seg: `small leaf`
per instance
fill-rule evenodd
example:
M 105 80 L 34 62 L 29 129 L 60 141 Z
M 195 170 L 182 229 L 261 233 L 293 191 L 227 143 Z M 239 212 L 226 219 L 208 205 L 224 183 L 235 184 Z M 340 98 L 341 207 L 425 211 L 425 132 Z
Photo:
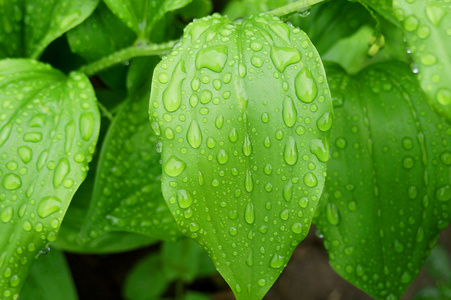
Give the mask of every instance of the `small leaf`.
M 70 270 L 63 253 L 53 248 L 52 250 L 35 262 L 30 269 L 30 273 L 26 280 L 23 288 L 20 294 L 20 300 L 46 300 L 53 299 L 76 300 L 78 299 L 75 287 Z
M 332 110 L 328 88 L 320 58 L 307 36 L 300 30 L 289 26 L 272 16 L 261 15 L 236 23 L 217 14 L 194 22 L 186 28 L 181 44 L 155 68 L 150 101 L 150 119 L 162 143 L 163 195 L 181 230 L 206 249 L 219 271 L 231 287 L 238 299 L 261 299 L 282 271 L 297 244 L 306 236 L 324 183 L 326 162 L 328 158 L 328 131 L 332 123 Z
M 16 0 L 12 1 L 2 1 L 0 4 L 0 16 L 2 21 L 0 24 L 0 58 L 9 57 L 25 57 L 38 58 L 46 47 L 57 38 L 72 28 L 81 23 L 90 15 L 98 4 L 99 0 L 21 0 Z
M 450 49 L 451 43 L 451 4 L 444 1 L 433 1 L 429 0 L 419 1 L 413 1 L 395 0 L 393 3 L 395 16 L 401 24 L 405 34 L 410 50 L 418 68 L 418 78 L 424 91 L 428 97 L 429 102 L 438 113 L 446 117 L 448 121 L 451 121 L 451 89 L 449 84 L 451 81 L 451 53 Z
M 183 7 L 190 3 L 193 0 L 152 0 L 154 1 L 146 0 L 145 1 L 139 0 L 103 0 L 113 13 L 114 13 L 130 28 L 136 33 L 139 39 L 148 39 L 152 30 L 158 22 L 166 13 Z
M 71 73 L 68 77 L 47 65 L 32 60 L 18 59 L 0 61 L 0 157 L 0 229 L 2 233 L 0 237 L 0 275 L 0 288 L 3 292 L 4 299 L 15 298 L 24 281 L 33 259 L 46 244 L 54 241 L 66 210 L 75 192 L 85 177 L 98 136 L 100 117 L 94 92 L 88 79 L 82 74 L 77 72 Z
M 98 166 L 93 194 L 88 215 L 82 230 L 84 238 L 94 238 L 107 232 L 116 231 L 124 231 L 144 234 L 155 238 L 166 239 L 172 239 L 181 235 L 173 218 L 169 211 L 161 193 L 161 172 L 160 157 L 155 148 L 157 138 L 148 121 L 148 99 L 149 89 L 146 87 L 130 97 L 123 105 L 111 125 L 103 143 Z
M 415 77 L 405 64 L 391 62 L 371 66 L 354 76 L 350 76 L 337 66 L 326 67 L 337 119 L 332 130 L 331 143 L 332 158 L 329 162 L 325 189 L 315 222 L 324 237 L 331 264 L 340 275 L 377 299 L 399 299 L 419 272 L 440 231 L 448 225 L 451 199 L 451 154 L 449 146 L 451 142 L 451 128 L 442 120 L 437 117 L 428 105 Z

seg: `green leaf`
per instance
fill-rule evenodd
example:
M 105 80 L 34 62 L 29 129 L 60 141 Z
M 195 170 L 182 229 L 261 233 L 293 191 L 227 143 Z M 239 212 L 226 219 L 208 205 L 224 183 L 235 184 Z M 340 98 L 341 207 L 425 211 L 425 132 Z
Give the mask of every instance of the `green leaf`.
M 332 110 L 329 91 L 321 61 L 314 47 L 304 32 L 289 26 L 274 17 L 261 15 L 236 23 L 217 15 L 196 21 L 187 27 L 180 45 L 157 66 L 154 73 L 150 102 L 150 119 L 162 143 L 163 195 L 181 230 L 206 249 L 219 271 L 232 288 L 238 299 L 261 299 L 282 271 L 295 247 L 306 235 L 324 183 L 326 162 L 329 158 L 328 145 L 328 132 L 332 122 Z
M 168 278 L 163 270 L 164 266 L 161 259 L 160 253 L 152 253 L 139 261 L 130 271 L 127 275 L 123 292 L 125 299 L 136 300 L 141 300 L 158 299 L 165 292 L 173 278 Z
M 149 89 L 146 87 L 133 95 L 124 103 L 111 125 L 103 143 L 98 165 L 95 184 L 91 203 L 87 218 L 83 226 L 82 233 L 85 239 L 94 238 L 106 232 L 117 231 L 124 231 L 144 234 L 161 239 L 172 239 L 181 235 L 173 218 L 167 207 L 161 192 L 161 172 L 160 157 L 155 148 L 157 138 L 148 121 L 148 107 Z
M 144 235 L 126 232 L 109 232 L 83 243 L 79 238 L 80 233 L 88 211 L 94 184 L 95 171 L 93 168 L 88 174 L 86 179 L 79 188 L 75 194 L 68 209 L 63 221 L 58 235 L 58 239 L 54 243 L 56 247 L 65 251 L 79 253 L 93 253 L 98 254 L 122 252 L 132 250 L 155 243 L 157 240 Z M 96 164 L 93 161 L 92 165 Z
M 63 254 L 59 250 L 53 249 L 34 263 L 30 270 L 30 273 L 26 280 L 20 295 L 20 300 L 45 300 L 54 299 L 77 300 L 78 298 L 69 267 Z
M 104 0 L 105 4 L 130 28 L 135 32 L 140 40 L 145 40 L 149 38 L 152 30 L 161 18 L 168 12 L 176 10 L 185 6 L 193 0 L 152 0 L 154 1 L 146 0 L 145 1 L 139 0 Z
M 331 143 L 332 157 L 328 164 L 328 172 L 325 191 L 318 209 L 319 217 L 314 222 L 324 236 L 331 264 L 340 275 L 377 299 L 399 299 L 419 272 L 430 249 L 434 245 L 439 232 L 449 224 L 451 192 L 451 155 L 449 146 L 451 142 L 451 128 L 436 116 L 427 103 L 414 75 L 405 64 L 391 62 L 372 66 L 352 77 L 336 66 L 326 68 L 334 104 L 336 121 L 332 130 Z
M 176 12 L 182 15 L 184 19 L 191 20 L 195 18 L 199 18 L 208 15 L 212 12 L 213 8 L 213 4 L 212 4 L 211 0 L 192 0 L 189 4 L 182 8 Z
M 72 28 L 81 23 L 90 15 L 98 4 L 99 0 L 14 0 L 0 2 L 0 19 L 2 20 L 0 24 L 0 58 L 7 57 L 25 57 L 38 58 L 45 48 L 54 40 Z
M 359 2 L 366 4 L 377 12 L 383 17 L 395 25 L 399 25 L 396 19 L 393 14 L 393 1 L 397 1 L 395 0 L 356 0 Z M 353 0 L 348 0 L 351 1 L 355 1 Z M 421 0 L 416 0 L 419 1 L 423 1 Z
M 451 81 L 451 53 L 450 49 L 451 43 L 451 4 L 444 1 L 431 0 L 419 1 L 413 1 L 395 0 L 393 2 L 395 15 L 401 24 L 408 44 L 419 70 L 418 77 L 422 88 L 428 97 L 429 103 L 436 109 L 438 113 L 446 117 L 448 121 L 451 121 L 451 89 L 449 85 Z
M 77 72 L 71 73 L 68 77 L 47 65 L 32 60 L 20 59 L 7 59 L 0 62 L 0 144 L 0 180 L 1 184 L 0 197 L 0 229 L 2 233 L 0 237 L 0 275 L 0 288 L 3 292 L 3 299 L 11 299 L 16 297 L 23 283 L 33 259 L 46 244 L 54 241 L 66 210 L 75 192 L 85 177 L 98 136 L 100 117 L 94 92 L 88 79 L 82 74 Z
M 254 15 L 271 10 L 290 3 L 290 0 L 231 0 L 227 5 L 223 12 L 227 16 L 232 19 L 236 19 L 242 17 L 246 17 L 252 15 Z

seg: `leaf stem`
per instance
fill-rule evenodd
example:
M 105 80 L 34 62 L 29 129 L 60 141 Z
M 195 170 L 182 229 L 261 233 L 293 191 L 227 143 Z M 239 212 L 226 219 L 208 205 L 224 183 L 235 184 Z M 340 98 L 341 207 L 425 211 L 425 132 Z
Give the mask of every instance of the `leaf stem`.
M 311 6 L 322 2 L 327 1 L 328 0 L 300 0 L 295 2 L 294 2 L 280 7 L 273 10 L 267 12 L 267 14 L 269 14 L 274 15 L 279 17 L 291 14 L 298 11 L 308 10 Z
M 81 67 L 79 70 L 87 75 L 88 77 L 93 75 L 112 66 L 129 60 L 135 57 L 146 56 L 158 55 L 162 55 L 167 53 L 173 48 L 177 41 L 173 40 L 165 43 L 159 44 L 155 44 L 140 46 L 135 45 L 127 48 L 122 49 L 118 51 L 100 59 L 91 63 Z

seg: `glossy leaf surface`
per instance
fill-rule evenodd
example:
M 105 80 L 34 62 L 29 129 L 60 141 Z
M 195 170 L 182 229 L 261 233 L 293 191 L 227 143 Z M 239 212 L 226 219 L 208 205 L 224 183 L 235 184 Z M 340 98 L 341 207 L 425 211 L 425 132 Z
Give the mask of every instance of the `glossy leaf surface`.
M 63 253 L 53 248 L 49 253 L 37 260 L 30 269 L 30 273 L 20 294 L 20 300 L 46 300 L 53 299 L 76 300 L 78 299 L 77 294 L 70 270 Z
M 0 2 L 0 17 L 2 21 L 0 24 L 0 58 L 9 57 L 25 57 L 38 58 L 45 48 L 54 40 L 72 28 L 84 21 L 93 11 L 100 0 L 9 0 Z
M 114 13 L 130 28 L 136 33 L 139 39 L 148 39 L 152 30 L 158 22 L 166 13 L 183 7 L 190 3 L 193 0 L 124 0 L 103 0 L 113 13 Z
M 86 238 L 94 238 L 106 232 L 115 231 L 125 231 L 139 233 L 162 239 L 173 239 L 181 234 L 173 217 L 169 211 L 161 192 L 161 174 L 160 155 L 155 148 L 157 138 L 150 125 L 148 117 L 148 109 L 149 89 L 146 87 L 133 95 L 123 105 L 111 125 L 103 143 L 98 166 L 92 199 L 87 219 L 82 229 Z
M 425 92 L 431 105 L 436 109 L 438 113 L 446 117 L 451 123 L 451 89 L 450 85 L 451 79 L 451 3 L 446 1 L 434 1 L 430 0 L 420 1 L 416 1 L 394 0 L 394 12 L 396 17 L 402 25 L 408 45 L 418 68 L 418 77 L 422 88 Z
M 354 76 L 350 76 L 337 66 L 326 68 L 334 104 L 336 121 L 332 130 L 331 143 L 332 157 L 329 162 L 326 186 L 315 223 L 324 236 L 331 264 L 340 275 L 377 299 L 399 299 L 419 272 L 423 263 L 441 230 L 449 224 L 449 217 L 451 194 L 451 128 L 434 113 L 427 103 L 414 75 L 406 65 L 391 62 L 371 66 Z
M 333 117 L 329 92 L 320 58 L 305 33 L 287 25 L 274 17 L 261 15 L 236 23 L 218 15 L 196 21 L 187 27 L 180 45 L 156 67 L 154 74 L 150 102 L 150 115 L 153 127 L 159 135 L 162 143 L 163 195 L 181 230 L 205 248 L 219 271 L 231 287 L 238 299 L 261 299 L 283 269 L 296 246 L 306 235 L 324 183 L 326 162 L 329 158 L 328 137 Z
M 0 153 L 0 228 L 1 232 L 0 241 L 0 284 L 4 299 L 15 298 L 25 279 L 28 269 L 34 258 L 47 243 L 55 241 L 57 233 L 66 210 L 75 192 L 85 177 L 98 136 L 100 118 L 94 93 L 89 81 L 82 73 L 71 73 L 68 77 L 47 65 L 30 60 L 20 59 L 7 59 L 0 62 Z

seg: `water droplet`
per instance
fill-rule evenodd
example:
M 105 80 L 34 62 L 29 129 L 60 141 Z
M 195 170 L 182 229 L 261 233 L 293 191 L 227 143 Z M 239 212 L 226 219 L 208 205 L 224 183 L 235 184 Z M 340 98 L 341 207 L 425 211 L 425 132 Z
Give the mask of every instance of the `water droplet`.
M 258 285 L 262 287 L 266 285 L 266 280 L 264 279 L 259 279 L 258 281 Z
M 318 129 L 324 132 L 329 130 L 332 126 L 333 122 L 332 114 L 328 112 L 325 112 L 317 121 L 317 123 Z
M 253 183 L 251 171 L 248 169 L 247 168 L 245 175 L 245 188 L 248 193 L 252 192 L 253 188 Z
M 222 116 L 217 116 L 215 121 L 215 125 L 217 129 L 221 129 L 223 126 L 224 121 L 224 117 Z
M 447 151 L 446 151 L 441 154 L 440 158 L 442 162 L 443 163 L 448 166 L 450 166 L 451 164 L 451 153 Z
M 436 5 L 432 4 L 428 4 L 426 8 L 426 14 L 428 18 L 434 26 L 438 27 L 442 19 L 445 14 L 445 10 L 437 4 Z
M 229 232 L 229 233 L 231 236 L 235 236 L 239 233 L 238 232 L 237 228 L 233 227 L 230 227 Z
M 193 199 L 190 193 L 187 191 L 183 189 L 177 191 L 177 199 L 178 203 L 181 208 L 186 208 L 190 207 L 193 201 Z
M 20 177 L 17 175 L 13 173 L 8 173 L 7 175 L 6 173 L 3 179 L 3 187 L 8 190 L 14 190 L 19 188 L 22 186 L 22 182 Z
M 288 181 L 284 186 L 283 192 L 283 196 L 284 200 L 288 202 L 291 201 L 293 190 L 293 185 L 291 181 Z
M 201 144 L 202 140 L 202 134 L 199 126 L 196 120 L 192 120 L 187 132 L 187 140 L 190 145 L 195 149 L 199 148 Z
M 92 136 L 94 129 L 94 115 L 91 113 L 83 113 L 80 117 L 79 124 L 80 128 L 80 134 L 82 138 L 86 141 L 88 141 Z
M 167 73 L 163 72 L 158 75 L 158 80 L 161 81 L 159 82 L 164 84 L 167 83 L 169 80 L 169 75 Z
M 229 133 L 229 140 L 233 143 L 235 143 L 238 139 L 238 134 L 236 128 L 232 128 L 230 132 Z
M 293 127 L 296 121 L 297 115 L 297 111 L 295 107 L 295 105 L 292 98 L 287 96 L 284 100 L 283 105 L 283 113 L 282 111 L 283 118 L 285 125 L 289 127 Z
M 309 172 L 304 175 L 304 183 L 305 183 L 307 187 L 316 187 L 318 184 L 317 178 L 313 173 Z
M 400 253 L 404 251 L 404 247 L 402 243 L 401 244 L 398 240 L 394 240 L 394 248 L 396 252 Z
M 404 21 L 404 28 L 405 30 L 410 32 L 414 31 L 418 28 L 419 22 L 418 18 L 416 16 L 412 15 L 410 16 L 408 16 Z
M 253 51 L 256 52 L 260 51 L 263 47 L 261 43 L 253 41 L 250 46 Z
M 212 98 L 212 92 L 209 90 L 203 90 L 200 97 L 200 101 L 202 104 L 206 104 L 210 102 Z
M 9 206 L 1 210 L 0 216 L 0 220 L 5 223 L 9 222 L 11 219 L 13 215 L 13 208 Z M 1 267 L 1 262 L 0 265 Z
M 291 228 L 294 233 L 298 234 L 302 233 L 302 224 L 300 223 L 294 223 Z
M 0 146 L 2 146 L 9 137 L 11 132 L 12 127 L 12 123 L 8 123 L 7 125 L 3 127 L 0 131 Z
M 292 165 L 293 165 L 297 162 L 298 156 L 297 146 L 295 140 L 291 135 L 288 139 L 284 149 L 284 158 L 287 164 Z
M 318 91 L 317 84 L 310 70 L 305 67 L 298 73 L 295 79 L 295 89 L 298 99 L 306 103 L 310 103 L 317 97 Z
M 244 138 L 242 150 L 243 150 L 243 154 L 246 156 L 250 156 L 252 153 L 252 144 L 250 140 L 249 134 L 246 133 Z
M 62 202 L 59 198 L 52 196 L 48 197 L 46 197 L 42 198 L 38 205 L 37 209 L 37 213 L 41 218 L 45 218 L 50 215 L 54 213 L 59 211 L 62 206 Z
M 251 59 L 251 63 L 253 66 L 258 68 L 262 66 L 263 65 L 263 61 L 260 57 L 255 55 Z
M 240 63 L 238 67 L 239 71 L 239 74 L 241 78 L 244 78 L 245 77 L 247 73 L 247 69 L 246 65 L 245 65 L 242 63 Z
M 445 88 L 442 88 L 438 90 L 436 96 L 438 102 L 442 105 L 450 105 L 451 103 L 451 92 L 449 89 Z
M 279 268 L 283 266 L 284 264 L 284 256 L 278 255 L 280 254 L 275 253 L 270 263 L 270 267 L 275 268 Z
M 172 155 L 171 155 L 167 161 L 164 167 L 164 171 L 168 176 L 175 177 L 179 175 L 183 172 L 186 167 L 186 163 L 183 161 Z
M 436 198 L 441 201 L 449 201 L 451 198 L 451 187 L 450 185 L 446 185 L 437 189 L 436 194 Z
M 269 148 L 271 145 L 270 137 L 268 136 L 267 136 L 264 141 L 264 146 L 267 148 Z
M 196 68 L 199 70 L 204 67 L 209 69 L 214 72 L 219 73 L 223 70 L 228 58 L 228 50 L 226 46 L 222 45 L 217 45 L 209 47 L 200 50 L 197 54 L 196 59 Z
M 408 156 L 403 159 L 403 163 L 402 163 L 404 168 L 409 169 L 411 169 L 414 165 L 415 162 L 413 158 Z
M 280 216 L 281 219 L 285 221 L 288 220 L 289 216 L 289 211 L 290 210 L 286 209 L 282 211 L 281 211 L 279 216 Z
M 58 163 L 55 169 L 53 180 L 53 184 L 55 188 L 58 188 L 61 184 L 70 171 L 70 166 L 69 162 L 67 158 L 62 158 Z
M 32 158 L 32 149 L 27 146 L 20 146 L 17 151 L 21 159 L 25 164 L 29 162 Z
M 228 152 L 227 154 L 226 150 L 222 149 L 218 152 L 217 157 L 217 159 L 218 163 L 223 164 L 227 163 L 229 159 Z
M 273 168 L 272 168 L 271 164 L 267 163 L 264 168 L 264 173 L 267 175 L 271 175 L 272 173 Z
M 165 108 L 168 112 L 174 112 L 179 108 L 181 104 L 182 84 L 186 76 L 185 65 L 182 59 L 176 66 L 173 72 L 171 80 L 164 91 L 162 96 L 163 100 L 163 104 Z
M 263 123 L 265 123 L 269 122 L 269 120 L 270 118 L 268 113 L 264 112 L 261 117 Z
M 270 57 L 276 68 L 279 72 L 283 73 L 288 66 L 292 64 L 294 64 L 300 61 L 301 59 L 301 54 L 297 49 L 289 47 L 281 47 L 273 46 L 271 49 Z
M 248 203 L 245 210 L 245 221 L 249 224 L 253 224 L 255 220 L 255 216 L 253 204 L 252 203 Z
M 38 132 L 29 132 L 24 134 L 23 139 L 26 142 L 38 142 L 42 140 L 42 133 Z
M 432 54 L 424 54 L 421 58 L 421 63 L 427 66 L 433 65 L 437 63 L 437 58 Z
M 328 203 L 326 209 L 326 217 L 329 223 L 333 225 L 338 225 L 340 221 L 340 216 L 337 207 L 332 203 Z
M 403 147 L 407 150 L 409 150 L 413 148 L 413 142 L 411 138 L 407 137 L 405 137 L 404 139 L 403 137 L 402 143 Z
M 310 141 L 310 149 L 311 153 L 315 154 L 319 161 L 326 162 L 329 160 L 329 146 L 328 141 L 327 139 L 321 140 L 323 139 L 314 139 Z
M 247 258 L 246 259 L 246 264 L 250 267 L 254 266 L 253 265 L 253 261 L 252 250 L 250 250 Z

